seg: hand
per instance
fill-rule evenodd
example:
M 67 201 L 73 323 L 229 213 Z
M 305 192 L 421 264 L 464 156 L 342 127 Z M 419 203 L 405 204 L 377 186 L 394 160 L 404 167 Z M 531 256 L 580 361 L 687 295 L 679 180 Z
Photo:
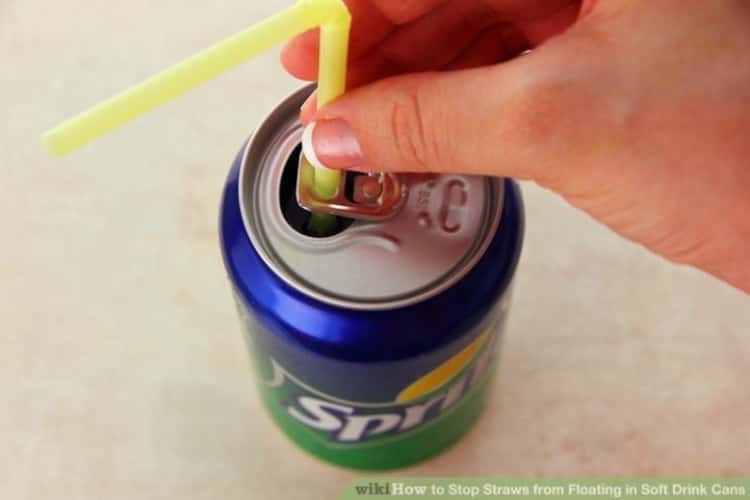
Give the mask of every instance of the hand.
M 574 2 L 562 0 L 347 0 L 353 15 L 349 88 L 353 90 L 316 113 L 314 102 L 308 102 L 302 110 L 303 121 L 316 120 L 313 145 L 322 162 L 334 168 L 420 172 L 454 171 L 530 179 L 556 192 L 624 236 L 673 261 L 696 266 L 750 293 L 750 2 L 739 0 L 618 0 Z M 290 43 L 282 57 L 290 73 L 305 79 L 316 79 L 317 36 L 311 32 Z

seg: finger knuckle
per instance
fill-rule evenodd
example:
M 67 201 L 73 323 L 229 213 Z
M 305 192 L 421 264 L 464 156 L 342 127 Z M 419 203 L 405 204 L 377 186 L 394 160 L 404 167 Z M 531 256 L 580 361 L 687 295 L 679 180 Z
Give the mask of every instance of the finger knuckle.
M 425 109 L 425 98 L 419 85 L 411 85 L 395 95 L 390 104 L 389 117 L 393 143 L 401 161 L 405 162 L 412 168 L 420 170 L 429 170 L 429 166 L 435 159 L 435 142 L 429 132 L 427 126 L 428 120 Z

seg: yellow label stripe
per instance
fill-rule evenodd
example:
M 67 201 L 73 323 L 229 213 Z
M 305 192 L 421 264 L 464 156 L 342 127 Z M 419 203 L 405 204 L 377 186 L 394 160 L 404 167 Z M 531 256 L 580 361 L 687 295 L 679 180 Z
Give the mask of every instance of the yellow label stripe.
M 436 368 L 417 380 L 399 393 L 396 401 L 402 403 L 428 394 L 449 381 L 469 364 L 480 350 L 484 344 L 491 330 L 487 330 L 473 341 L 461 351 Z

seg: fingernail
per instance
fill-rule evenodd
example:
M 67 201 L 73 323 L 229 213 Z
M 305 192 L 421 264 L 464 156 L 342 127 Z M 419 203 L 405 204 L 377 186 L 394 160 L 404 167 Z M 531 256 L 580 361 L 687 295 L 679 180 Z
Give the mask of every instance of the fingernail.
M 322 120 L 311 123 L 305 131 L 309 137 L 309 141 L 303 141 L 306 156 L 312 161 L 311 156 L 315 156 L 320 163 L 330 168 L 348 169 L 364 165 L 364 158 L 360 144 L 349 124 L 343 120 L 335 119 L 333 120 Z M 311 147 L 313 155 L 309 155 Z M 311 143 L 306 146 L 304 142 Z

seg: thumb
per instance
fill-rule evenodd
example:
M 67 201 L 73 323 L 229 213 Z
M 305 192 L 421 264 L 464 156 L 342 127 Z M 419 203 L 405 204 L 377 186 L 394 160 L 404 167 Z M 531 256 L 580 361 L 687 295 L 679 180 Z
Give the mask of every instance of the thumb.
M 541 54 L 544 49 L 500 65 L 454 72 L 410 74 L 383 80 L 354 90 L 315 113 L 311 145 L 320 163 L 333 168 L 375 171 L 444 172 L 507 176 L 539 180 L 552 173 L 553 166 L 580 152 L 570 145 L 585 142 L 583 126 L 591 127 L 591 121 L 586 115 L 591 104 L 574 76 L 569 62 L 557 61 L 556 50 Z

